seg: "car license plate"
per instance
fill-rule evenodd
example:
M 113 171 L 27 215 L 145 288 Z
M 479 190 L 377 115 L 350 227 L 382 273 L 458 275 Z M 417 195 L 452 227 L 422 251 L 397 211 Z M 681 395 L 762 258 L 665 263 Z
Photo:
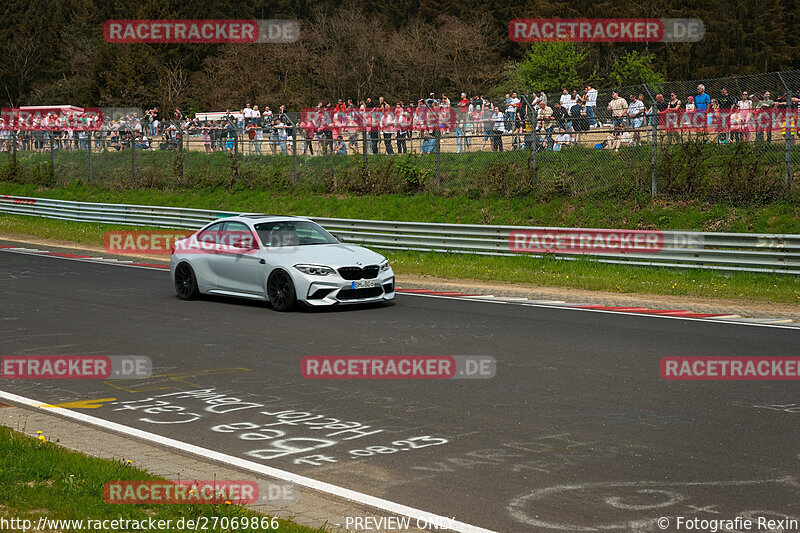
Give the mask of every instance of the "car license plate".
M 376 281 L 372 280 L 360 280 L 358 281 L 353 281 L 351 287 L 353 289 L 368 288 L 372 288 L 377 285 Z

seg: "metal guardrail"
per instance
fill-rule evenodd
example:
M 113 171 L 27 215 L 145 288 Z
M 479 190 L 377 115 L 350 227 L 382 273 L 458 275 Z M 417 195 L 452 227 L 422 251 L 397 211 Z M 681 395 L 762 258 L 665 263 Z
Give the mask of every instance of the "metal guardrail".
M 601 262 L 633 265 L 708 269 L 722 271 L 742 271 L 800 275 L 800 234 L 768 234 L 658 231 L 661 244 L 657 252 L 588 253 L 524 253 L 536 257 L 546 256 L 566 260 L 587 258 Z M 589 229 L 447 224 L 308 217 L 336 234 L 344 241 L 388 249 L 412 250 L 487 255 L 522 255 L 512 249 L 512 232 L 599 231 Z M 237 214 L 232 212 L 173 207 L 96 203 L 0 195 L 0 212 L 82 222 L 189 229 L 196 229 L 213 220 Z

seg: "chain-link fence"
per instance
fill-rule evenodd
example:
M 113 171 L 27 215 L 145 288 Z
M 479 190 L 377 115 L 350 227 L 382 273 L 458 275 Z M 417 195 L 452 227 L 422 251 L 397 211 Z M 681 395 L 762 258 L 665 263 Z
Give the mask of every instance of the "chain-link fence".
M 122 180 L 129 171 L 130 182 L 158 185 L 171 180 L 182 185 L 242 184 L 253 188 L 312 183 L 331 193 L 456 192 L 474 195 L 660 196 L 681 199 L 710 199 L 769 200 L 790 194 L 798 163 L 798 111 L 800 107 L 800 70 L 762 75 L 609 88 L 565 88 L 561 93 L 511 94 L 497 100 L 465 95 L 457 102 L 432 97 L 412 105 L 322 108 L 253 118 L 237 113 L 156 122 L 135 112 L 109 118 L 97 131 L 1 130 L 0 148 L 18 173 L 17 153 L 38 162 L 32 167 L 36 175 L 72 176 L 85 166 L 88 180 Z

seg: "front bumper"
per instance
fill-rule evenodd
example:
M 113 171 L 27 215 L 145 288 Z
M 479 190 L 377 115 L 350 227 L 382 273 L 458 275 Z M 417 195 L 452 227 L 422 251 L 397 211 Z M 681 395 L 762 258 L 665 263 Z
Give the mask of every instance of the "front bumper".
M 395 280 L 393 272 L 390 270 L 371 280 L 361 280 L 375 282 L 375 287 L 365 288 L 353 288 L 356 282 L 344 280 L 338 276 L 334 279 L 327 280 L 322 277 L 316 277 L 311 281 L 302 297 L 298 293 L 298 298 L 310 306 L 324 306 L 356 304 L 391 300 L 395 298 Z

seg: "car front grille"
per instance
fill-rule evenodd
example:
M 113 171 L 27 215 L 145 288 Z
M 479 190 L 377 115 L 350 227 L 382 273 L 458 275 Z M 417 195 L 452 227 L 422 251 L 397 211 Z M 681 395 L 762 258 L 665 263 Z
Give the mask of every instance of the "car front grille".
M 338 300 L 351 300 L 377 297 L 383 294 L 383 289 L 380 287 L 375 287 L 371 288 L 351 289 L 341 289 L 336 296 Z
M 362 268 L 357 266 L 342 267 L 338 269 L 338 271 L 341 277 L 346 280 L 375 279 L 378 275 L 379 269 L 379 265 L 370 265 Z

